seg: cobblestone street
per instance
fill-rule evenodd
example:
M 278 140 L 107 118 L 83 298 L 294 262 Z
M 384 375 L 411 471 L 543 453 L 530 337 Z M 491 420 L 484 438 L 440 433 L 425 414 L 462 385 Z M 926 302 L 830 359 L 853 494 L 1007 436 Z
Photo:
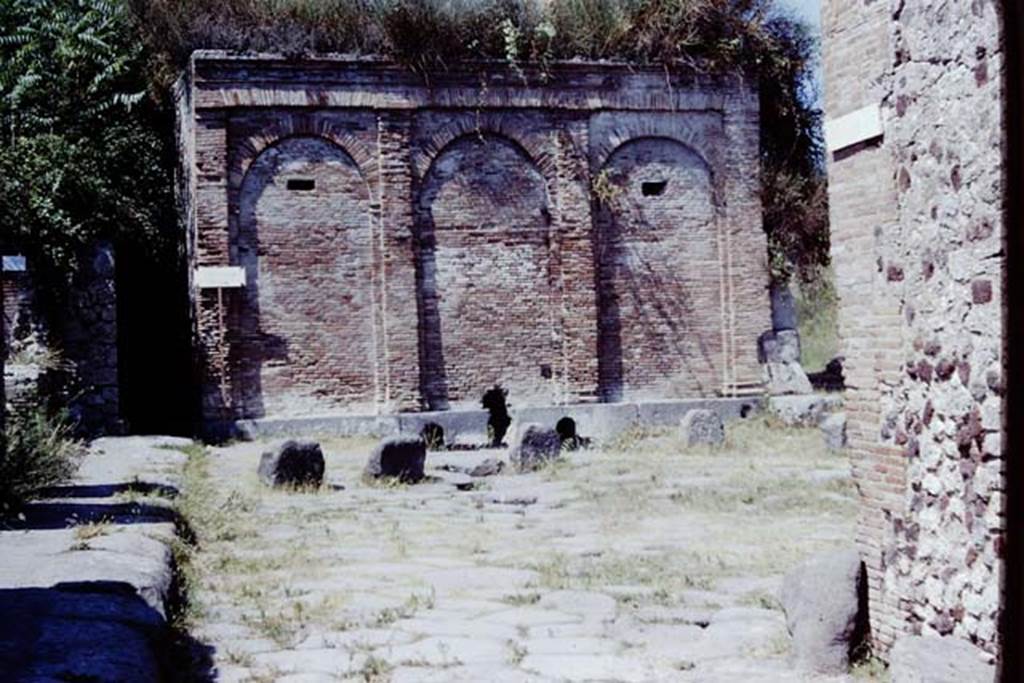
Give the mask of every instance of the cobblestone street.
M 372 440 L 323 440 L 327 469 L 325 487 L 317 492 L 281 492 L 262 487 L 255 469 L 265 443 L 243 443 L 212 449 L 189 464 L 185 505 L 201 544 L 191 567 L 192 635 L 212 648 L 220 680 L 325 681 L 343 679 L 374 681 L 721 680 L 767 681 L 800 680 L 788 661 L 789 640 L 776 596 L 783 574 L 808 554 L 842 545 L 852 534 L 855 507 L 846 458 L 826 452 L 817 431 L 769 428 L 761 417 L 731 424 L 724 450 L 684 449 L 674 434 L 629 434 L 601 449 L 578 451 L 536 473 L 473 478 L 459 472 L 503 450 L 431 452 L 427 461 L 429 481 L 415 485 L 371 486 L 359 480 Z

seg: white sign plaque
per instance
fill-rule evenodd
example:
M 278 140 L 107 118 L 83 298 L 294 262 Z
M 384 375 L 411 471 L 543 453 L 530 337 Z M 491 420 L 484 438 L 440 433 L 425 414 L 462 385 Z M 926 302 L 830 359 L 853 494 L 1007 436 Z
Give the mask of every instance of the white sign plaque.
M 2 258 L 2 268 L 3 272 L 25 272 L 27 269 L 26 257 L 22 255 L 4 255 Z
M 199 266 L 195 273 L 195 283 L 197 287 L 203 289 L 226 288 L 239 288 L 245 286 L 246 277 L 244 268 L 236 266 Z
M 874 139 L 882 136 L 883 132 L 880 107 L 876 103 L 859 109 L 839 117 L 828 120 L 824 123 L 824 133 L 826 141 L 826 146 L 829 152 L 835 152 L 862 142 Z

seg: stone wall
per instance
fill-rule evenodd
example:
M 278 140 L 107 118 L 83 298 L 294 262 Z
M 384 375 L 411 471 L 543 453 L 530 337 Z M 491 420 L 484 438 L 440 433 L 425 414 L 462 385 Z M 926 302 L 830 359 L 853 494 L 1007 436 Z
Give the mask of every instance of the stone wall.
M 877 650 L 883 654 L 902 633 L 950 635 L 973 642 L 990 657 L 997 655 L 1003 533 L 1003 386 L 1002 277 L 1004 272 L 1002 158 L 1003 153 L 1001 24 L 995 4 L 979 0 L 969 3 L 843 2 L 832 0 L 823 5 L 824 57 L 833 253 L 840 303 L 840 334 L 845 348 L 852 465 L 861 498 L 858 540 L 868 571 L 872 630 Z
M 386 62 L 324 58 L 292 62 L 270 57 L 238 57 L 198 52 L 179 87 L 179 135 L 185 173 L 181 185 L 196 269 L 231 266 L 244 269 L 243 289 L 194 288 L 198 356 L 203 374 L 204 416 L 208 423 L 249 418 L 477 407 L 484 390 L 500 382 L 518 406 L 586 401 L 727 395 L 759 379 L 756 338 L 770 327 L 765 246 L 758 192 L 758 107 L 755 87 L 737 77 L 715 78 L 606 64 L 566 64 L 519 75 L 493 64 L 425 79 Z
M 118 433 L 122 430 L 118 375 L 117 308 L 113 248 L 102 242 L 86 252 L 66 296 L 55 300 L 46 297 L 33 276 L 34 264 L 28 263 L 25 271 L 0 273 L 0 286 L 3 296 L 3 341 L 8 355 L 4 377 L 8 400 L 16 402 L 27 398 L 32 392 L 57 393 L 67 401 L 71 418 L 89 435 Z

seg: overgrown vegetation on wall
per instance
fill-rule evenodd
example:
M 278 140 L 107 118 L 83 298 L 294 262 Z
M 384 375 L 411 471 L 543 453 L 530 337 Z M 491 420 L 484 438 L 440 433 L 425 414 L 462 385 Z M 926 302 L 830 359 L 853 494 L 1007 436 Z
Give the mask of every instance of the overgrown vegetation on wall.
M 171 174 L 171 120 L 165 92 L 192 50 L 202 48 L 279 52 L 294 56 L 317 52 L 350 52 L 388 56 L 426 74 L 464 60 L 495 59 L 518 65 L 564 59 L 619 59 L 645 64 L 688 65 L 710 71 L 740 70 L 760 79 L 762 95 L 765 225 L 769 238 L 773 274 L 783 280 L 793 271 L 810 278 L 827 259 L 828 237 L 819 118 L 807 89 L 816 46 L 803 24 L 774 10 L 774 0 L 0 0 L 0 220 L 3 242 L 14 242 L 63 274 L 74 268 L 79 247 L 101 236 L 127 236 L 158 244 L 174 232 Z
M 802 23 L 776 10 L 773 0 L 130 0 L 149 53 L 150 72 L 158 89 L 171 81 L 195 48 L 277 52 L 296 57 L 317 52 L 345 52 L 386 56 L 427 74 L 466 60 L 493 59 L 519 66 L 575 58 L 625 60 L 641 64 L 665 64 L 718 72 L 737 70 L 759 79 L 762 97 L 762 148 L 765 213 L 773 276 L 783 282 L 793 273 L 810 280 L 828 260 L 827 211 L 819 113 L 813 106 L 810 73 L 816 53 L 816 43 Z

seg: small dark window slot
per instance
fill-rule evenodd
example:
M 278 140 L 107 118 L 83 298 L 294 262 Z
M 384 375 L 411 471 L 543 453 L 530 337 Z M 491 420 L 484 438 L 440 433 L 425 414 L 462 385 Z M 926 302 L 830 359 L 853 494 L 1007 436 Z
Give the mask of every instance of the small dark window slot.
M 665 191 L 667 184 L 667 180 L 657 181 L 643 182 L 641 188 L 643 196 L 661 196 Z
M 315 180 L 311 178 L 292 178 L 287 180 L 286 186 L 289 191 L 311 191 L 315 189 L 316 185 Z

